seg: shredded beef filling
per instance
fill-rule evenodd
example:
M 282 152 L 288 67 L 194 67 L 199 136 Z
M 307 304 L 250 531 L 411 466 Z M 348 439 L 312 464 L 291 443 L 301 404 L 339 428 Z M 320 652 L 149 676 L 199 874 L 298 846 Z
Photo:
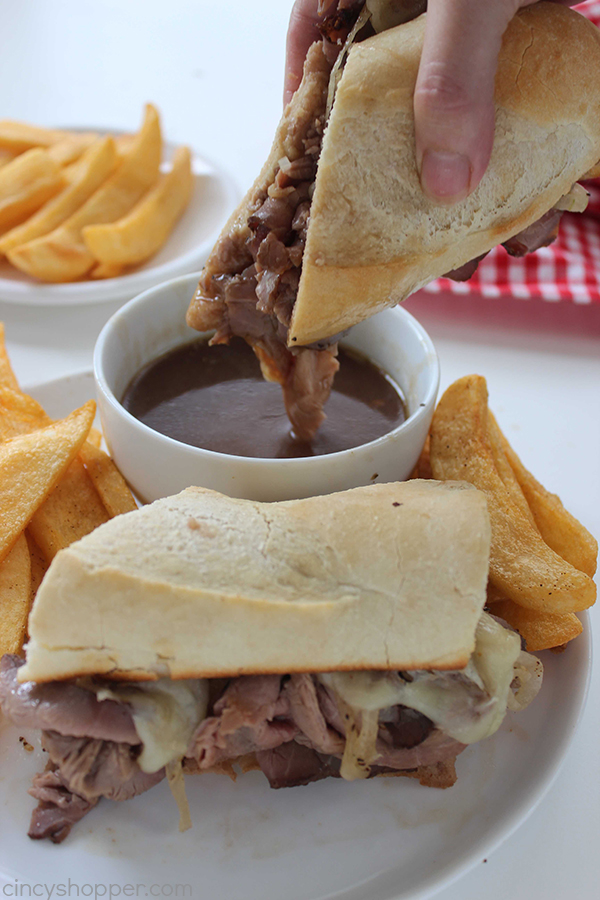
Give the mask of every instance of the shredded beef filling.
M 211 343 L 228 343 L 233 335 L 242 337 L 254 348 L 265 379 L 281 384 L 286 410 L 296 438 L 310 442 L 325 417 L 323 408 L 330 394 L 334 376 L 338 368 L 336 337 L 315 346 L 287 348 L 288 331 L 297 294 L 310 214 L 310 207 L 325 124 L 325 104 L 331 63 L 322 50 L 313 48 L 309 53 L 307 65 L 315 81 L 310 99 L 299 105 L 290 124 L 295 150 L 279 161 L 270 184 L 256 191 L 251 201 L 246 222 L 235 223 L 230 232 L 221 237 L 202 276 L 188 316 L 191 325 L 201 331 L 215 330 Z
M 137 762 L 142 749 L 128 705 L 110 700 L 96 701 L 96 694 L 70 682 L 19 685 L 16 674 L 24 661 L 17 656 L 4 656 L 0 668 L 0 707 L 13 722 L 42 729 L 42 744 L 48 755 L 47 769 L 35 777 L 29 793 L 40 802 L 32 815 L 29 837 L 62 842 L 74 825 L 102 799 L 126 800 L 151 788 L 165 777 L 165 769 L 149 774 L 142 771 Z M 210 770 L 234 772 L 231 763 L 254 760 L 274 788 L 306 784 L 330 776 L 339 777 L 341 760 L 344 751 L 346 723 L 333 694 L 315 676 L 307 674 L 248 676 L 210 682 L 210 709 L 191 737 L 184 761 L 185 770 L 192 773 Z M 465 746 L 441 733 L 427 717 L 398 705 L 381 712 L 377 743 L 378 757 L 369 774 L 413 774 L 428 783 L 443 787 L 454 783 L 453 759 Z M 89 702 L 98 703 L 95 725 L 90 725 Z M 95 736 L 84 736 L 87 727 Z
M 324 125 L 322 110 L 309 127 L 302 141 L 304 154 L 293 160 L 282 159 L 273 182 L 257 201 L 247 223 L 249 232 L 244 242 L 225 239 L 220 250 L 222 269 L 234 269 L 213 276 L 210 287 L 214 318 L 204 322 L 217 328 L 211 343 L 227 343 L 234 334 L 242 337 L 255 349 L 266 379 L 282 383 L 285 406 L 295 434 L 301 440 L 311 440 L 325 416 L 323 411 L 338 367 L 336 344 L 321 348 L 298 348 L 290 351 L 287 347 L 287 338 L 292 312 L 297 295 L 310 212 L 310 200 L 314 184 Z

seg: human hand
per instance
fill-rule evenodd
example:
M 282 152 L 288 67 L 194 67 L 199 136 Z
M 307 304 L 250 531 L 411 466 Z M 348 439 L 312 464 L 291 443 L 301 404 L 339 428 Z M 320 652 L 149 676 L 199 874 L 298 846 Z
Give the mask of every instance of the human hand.
M 488 165 L 492 150 L 494 131 L 494 83 L 502 37 L 509 22 L 519 9 L 532 4 L 536 0 L 429 0 L 425 38 L 414 98 L 417 164 L 423 189 L 436 202 L 450 204 L 461 200 L 476 188 Z M 288 35 L 285 90 L 287 103 L 300 82 L 303 62 L 310 44 L 321 37 L 317 27 L 319 4 L 328 13 L 336 9 L 337 3 L 317 0 L 295 0 Z M 578 0 L 555 0 L 566 5 L 574 5 Z M 405 0 L 407 8 L 412 0 Z

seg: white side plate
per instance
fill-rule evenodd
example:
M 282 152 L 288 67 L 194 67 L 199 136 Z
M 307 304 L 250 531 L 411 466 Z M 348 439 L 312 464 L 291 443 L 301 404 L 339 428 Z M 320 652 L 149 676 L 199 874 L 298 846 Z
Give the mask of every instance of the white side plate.
M 222 227 L 239 200 L 239 192 L 228 177 L 206 158 L 194 153 L 191 158 L 194 177 L 194 189 L 190 203 L 176 227 L 159 253 L 148 261 L 122 276 L 98 281 L 87 280 L 63 284 L 47 284 L 38 282 L 11 266 L 5 259 L 0 259 L 0 301 L 25 305 L 41 306 L 80 305 L 104 302 L 126 301 L 150 287 L 173 277 L 201 269 Z M 173 144 L 165 142 L 164 148 L 165 162 L 167 166 L 175 148 Z

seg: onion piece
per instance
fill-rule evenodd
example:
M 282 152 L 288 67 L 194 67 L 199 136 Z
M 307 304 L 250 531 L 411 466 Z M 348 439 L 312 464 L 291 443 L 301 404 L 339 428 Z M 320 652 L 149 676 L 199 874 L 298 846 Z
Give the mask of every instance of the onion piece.
M 589 194 L 580 184 L 576 183 L 567 194 L 560 198 L 560 200 L 554 205 L 554 209 L 559 210 L 564 210 L 570 212 L 583 213 L 587 207 L 589 200 Z
M 526 708 L 537 695 L 542 686 L 543 674 L 543 665 L 539 659 L 526 651 L 521 651 L 514 665 L 514 675 L 507 701 L 507 708 L 512 711 L 520 711 Z
M 183 832 L 192 828 L 192 822 L 185 788 L 185 784 L 182 766 L 182 759 L 167 763 L 165 769 L 168 783 L 172 794 L 177 804 L 180 816 L 179 825 L 179 831 Z

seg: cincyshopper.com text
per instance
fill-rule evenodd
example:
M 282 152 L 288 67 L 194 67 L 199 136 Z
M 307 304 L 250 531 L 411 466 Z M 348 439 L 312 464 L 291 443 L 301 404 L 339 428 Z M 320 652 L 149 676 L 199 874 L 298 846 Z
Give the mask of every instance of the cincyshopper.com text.
M 132 884 L 103 883 L 85 884 L 73 882 L 69 879 L 66 883 L 32 883 L 17 881 L 2 886 L 0 897 L 4 898 L 43 898 L 43 900 L 53 900 L 53 898 L 73 898 L 77 897 L 112 900 L 116 898 L 193 898 L 192 886 L 188 884 L 144 884 L 140 883 Z

